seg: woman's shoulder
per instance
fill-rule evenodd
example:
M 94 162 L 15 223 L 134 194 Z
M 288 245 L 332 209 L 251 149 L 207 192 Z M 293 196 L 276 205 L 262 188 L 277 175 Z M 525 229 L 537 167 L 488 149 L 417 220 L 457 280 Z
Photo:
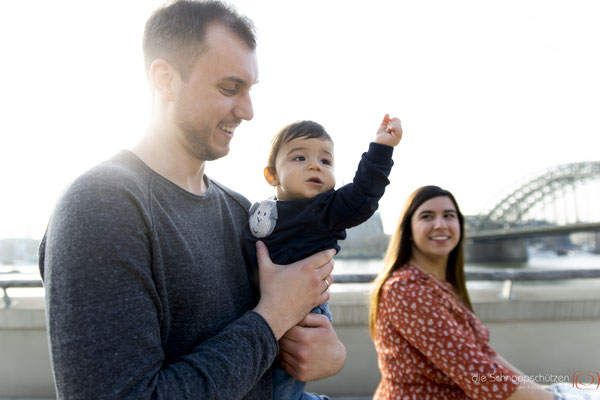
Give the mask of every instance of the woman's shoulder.
M 418 269 L 417 267 L 407 264 L 392 273 L 385 283 L 382 289 L 382 297 L 400 297 L 406 299 L 414 298 L 415 299 L 422 299 L 426 298 L 432 301 L 448 303 L 448 295 L 439 283 L 436 278 Z
M 392 273 L 388 278 L 382 288 L 382 297 L 384 298 L 389 296 L 394 297 L 413 297 L 422 295 L 425 292 L 429 292 L 433 291 L 432 284 L 430 280 L 431 277 L 417 269 L 416 267 L 407 264 Z
M 409 264 L 407 264 L 393 272 L 386 281 L 384 286 L 393 287 L 397 287 L 420 286 L 429 284 L 430 279 L 431 277 L 427 274 L 424 273 L 417 268 Z

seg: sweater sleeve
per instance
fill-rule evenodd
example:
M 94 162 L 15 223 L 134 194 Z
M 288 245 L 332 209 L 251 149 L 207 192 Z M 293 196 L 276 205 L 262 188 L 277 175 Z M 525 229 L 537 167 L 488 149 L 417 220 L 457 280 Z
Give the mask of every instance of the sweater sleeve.
M 442 371 L 466 393 L 469 398 L 486 399 L 504 399 L 514 392 L 518 385 L 517 375 L 489 358 L 489 355 L 477 346 L 475 336 L 467 322 L 461 318 L 459 309 L 445 303 L 428 285 L 408 280 L 399 280 L 391 285 L 384 298 L 381 307 L 394 310 L 391 320 L 393 328 Z
M 353 182 L 343 186 L 333 193 L 333 197 L 326 198 L 327 202 L 320 205 L 318 217 L 330 230 L 339 230 L 351 228 L 364 222 L 372 216 L 378 207 L 378 203 L 384 193 L 386 187 L 389 183 L 388 177 L 393 165 L 392 155 L 394 147 L 375 143 L 371 143 L 367 152 L 362 155 Z
M 59 398 L 76 399 L 241 399 L 252 389 L 271 365 L 277 354 L 277 342 L 269 326 L 259 314 L 249 311 L 229 323 L 217 333 L 176 357 L 166 358 L 165 347 L 169 337 L 167 308 L 179 306 L 164 304 L 166 298 L 160 297 L 153 257 L 156 252 L 148 236 L 154 221 L 140 206 L 144 201 L 135 198 L 136 194 L 102 182 L 75 184 L 59 204 L 51 220 L 40 250 L 40 266 L 46 290 L 46 306 L 50 353 Z

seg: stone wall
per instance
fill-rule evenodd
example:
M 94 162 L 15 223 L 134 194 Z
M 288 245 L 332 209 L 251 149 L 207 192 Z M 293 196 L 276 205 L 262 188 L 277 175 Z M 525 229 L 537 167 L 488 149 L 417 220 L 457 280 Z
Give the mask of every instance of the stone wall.
M 488 288 L 470 290 L 475 311 L 491 331 L 491 344 L 502 356 L 529 376 L 570 377 L 577 371 L 599 371 L 600 347 L 596 345 L 600 327 L 600 283 L 591 279 L 589 285 L 578 286 L 554 284 L 540 285 L 515 285 L 513 289 L 514 300 L 503 300 L 498 295 L 502 285 L 490 284 Z M 55 398 L 47 346 L 43 302 L 41 297 L 34 298 L 15 298 L 11 309 L 0 309 L 0 399 L 13 398 Z M 371 396 L 380 379 L 375 351 L 367 329 L 369 284 L 335 284 L 332 288 L 331 306 L 336 331 L 348 350 L 347 364 L 337 376 L 321 381 L 309 383 L 308 390 L 336 396 Z

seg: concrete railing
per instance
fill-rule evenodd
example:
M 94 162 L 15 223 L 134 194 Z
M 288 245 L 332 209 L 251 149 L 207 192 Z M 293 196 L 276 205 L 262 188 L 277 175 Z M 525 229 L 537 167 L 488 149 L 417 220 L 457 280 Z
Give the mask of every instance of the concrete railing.
M 39 279 L 9 279 L 3 280 L 0 274 L 0 289 L 2 289 L 2 293 L 3 303 L 2 307 L 6 308 L 10 307 L 12 301 L 6 289 L 13 288 L 39 288 L 43 287 L 42 281 Z
M 543 281 L 562 280 L 577 279 L 600 278 L 600 269 L 574 269 L 552 270 L 502 270 L 480 271 L 465 271 L 467 281 L 501 281 L 504 283 L 501 293 L 501 297 L 505 299 L 514 299 L 512 291 L 513 282 L 518 281 Z M 335 283 L 367 283 L 371 282 L 376 278 L 377 274 L 342 274 L 334 276 Z
M 502 281 L 504 284 L 501 295 L 506 299 L 513 299 L 512 288 L 513 281 L 537 281 L 600 278 L 600 268 L 598 269 L 574 269 L 552 270 L 502 270 L 480 271 L 466 271 L 466 277 L 467 281 Z M 36 278 L 30 279 L 2 279 L 2 275 L 0 275 L 0 288 L 3 292 L 4 307 L 9 307 L 11 303 L 10 297 L 7 293 L 6 289 L 11 288 L 38 288 L 43 287 L 42 281 Z M 334 277 L 335 283 L 341 284 L 350 283 L 367 283 L 371 282 L 376 278 L 377 274 L 336 274 Z
M 490 331 L 490 343 L 502 356 L 530 376 L 571 377 L 578 371 L 599 371 L 600 347 L 596 346 L 600 323 L 600 285 L 596 279 L 589 279 L 571 284 L 555 281 L 568 279 L 600 278 L 600 270 L 531 271 L 525 270 L 468 272 L 468 281 L 496 281 L 500 284 L 475 285 L 469 289 L 475 312 Z M 9 307 L 0 310 L 0 398 L 51 398 L 55 396 L 48 352 L 43 297 L 22 298 L 17 288 L 41 287 L 40 279 L 21 279 L 0 275 L 0 288 L 8 290 L 12 300 Z M 368 311 L 369 293 L 374 275 L 336 275 L 330 302 L 336 332 L 348 350 L 348 360 L 343 370 L 337 376 L 308 384 L 308 390 L 331 395 L 334 399 L 338 396 L 371 396 L 380 379 L 376 353 L 368 331 Z M 506 279 L 512 282 L 540 280 L 533 285 L 513 285 L 511 297 L 498 297 L 498 289 Z

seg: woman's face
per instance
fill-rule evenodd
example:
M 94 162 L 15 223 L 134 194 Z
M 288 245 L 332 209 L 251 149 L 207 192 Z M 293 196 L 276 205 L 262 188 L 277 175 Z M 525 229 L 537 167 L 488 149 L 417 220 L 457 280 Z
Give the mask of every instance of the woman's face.
M 452 200 L 446 196 L 439 196 L 431 199 L 425 202 L 416 210 L 411 219 L 413 252 L 419 252 L 430 258 L 434 258 L 447 257 L 450 253 L 457 245 L 460 239 L 460 224 L 456 208 Z

